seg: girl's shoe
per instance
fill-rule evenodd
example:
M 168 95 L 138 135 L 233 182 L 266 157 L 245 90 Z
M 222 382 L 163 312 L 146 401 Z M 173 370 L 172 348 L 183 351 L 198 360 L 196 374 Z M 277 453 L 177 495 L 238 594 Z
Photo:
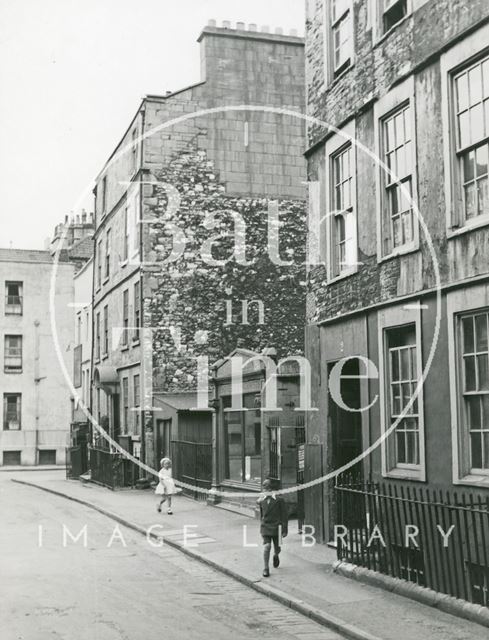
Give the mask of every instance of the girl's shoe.
M 161 512 L 161 505 L 157 505 L 157 510 L 160 514 Z
M 168 509 L 167 512 L 168 515 L 173 515 L 173 513 L 171 509 Z
M 265 568 L 263 571 L 263 577 L 268 577 L 270 576 L 270 572 L 268 568 Z

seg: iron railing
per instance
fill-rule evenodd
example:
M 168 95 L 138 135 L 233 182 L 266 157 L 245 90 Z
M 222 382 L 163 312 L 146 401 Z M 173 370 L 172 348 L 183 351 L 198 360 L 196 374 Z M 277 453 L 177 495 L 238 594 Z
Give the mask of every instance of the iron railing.
M 171 441 L 171 447 L 172 453 L 173 475 L 174 478 L 192 486 L 207 489 L 211 489 L 212 477 L 212 443 L 199 443 L 184 441 Z M 193 489 L 182 488 L 184 493 L 198 500 L 206 500 L 206 493 Z
M 86 444 L 82 444 L 80 445 L 66 448 L 66 477 L 69 479 L 77 479 L 88 470 L 88 449 Z
M 98 482 L 112 489 L 127 487 L 134 487 L 138 478 L 138 468 L 136 464 L 126 458 L 121 454 L 93 447 L 89 447 L 89 451 L 91 478 L 92 481 Z
M 489 607 L 489 499 L 458 492 L 451 492 L 418 487 L 402 487 L 388 483 L 357 482 L 350 480 L 340 482 L 335 488 L 338 512 L 336 534 L 338 559 L 353 563 L 382 573 L 413 582 L 425 587 L 484 606 Z

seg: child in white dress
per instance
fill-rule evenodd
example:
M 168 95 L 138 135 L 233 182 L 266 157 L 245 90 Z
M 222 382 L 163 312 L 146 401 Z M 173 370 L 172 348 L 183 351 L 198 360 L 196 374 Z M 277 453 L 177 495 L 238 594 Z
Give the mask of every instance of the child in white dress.
M 164 458 L 160 460 L 159 483 L 155 490 L 155 494 L 161 496 L 160 502 L 157 506 L 157 511 L 161 513 L 161 505 L 166 501 L 168 501 L 168 507 L 167 512 L 170 516 L 173 513 L 171 508 L 172 502 L 172 495 L 178 493 L 176 486 L 172 477 L 172 464 L 170 458 Z

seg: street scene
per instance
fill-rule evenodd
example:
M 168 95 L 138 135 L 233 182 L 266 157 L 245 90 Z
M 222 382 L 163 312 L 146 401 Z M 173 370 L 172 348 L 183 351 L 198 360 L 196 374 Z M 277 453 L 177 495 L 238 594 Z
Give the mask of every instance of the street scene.
M 14 640 L 177 638 L 286 638 L 380 640 L 487 638 L 489 623 L 489 6 L 485 0 L 184 0 L 180 3 L 61 0 L 0 2 L 0 74 L 5 86 L 0 102 L 2 216 L 0 246 L 0 394 L 3 404 L 0 438 L 0 483 L 3 637 Z

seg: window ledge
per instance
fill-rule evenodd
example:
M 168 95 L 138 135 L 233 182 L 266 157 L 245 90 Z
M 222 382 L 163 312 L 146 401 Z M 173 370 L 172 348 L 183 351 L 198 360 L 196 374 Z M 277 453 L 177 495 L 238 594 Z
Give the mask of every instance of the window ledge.
M 100 362 L 100 357 L 96 357 L 94 361 L 94 364 L 99 364 Z
M 407 255 L 419 251 L 419 243 L 418 242 L 414 243 L 410 243 L 409 245 L 405 245 L 399 248 L 387 255 L 377 259 L 378 264 L 382 263 L 400 256 Z
M 129 344 L 124 344 L 126 345 L 122 345 L 120 349 L 122 351 L 127 351 L 129 348 Z
M 485 488 L 489 488 L 489 475 L 469 474 L 457 480 L 454 480 L 454 484 L 460 485 L 475 486 L 481 486 Z
M 95 290 L 95 293 L 99 293 L 101 290 L 101 285 L 100 284 L 98 285 L 97 286 Z
M 394 468 L 382 474 L 384 478 L 385 477 L 396 479 L 405 480 L 409 480 L 421 482 L 425 482 L 426 479 L 424 471 L 418 468 L 417 469 L 401 468 Z
M 329 279 L 327 282 L 328 285 L 333 284 L 337 282 L 347 278 L 358 273 L 358 268 L 356 265 L 356 267 L 348 270 L 344 272 L 339 275 Z
M 120 262 L 119 265 L 120 268 L 125 268 L 123 267 L 127 266 L 128 262 L 128 258 L 126 258 L 126 259 Z
M 454 238 L 459 236 L 489 225 L 489 215 L 484 215 L 477 218 L 469 223 L 467 223 L 460 227 L 451 227 L 447 229 L 447 238 L 449 239 Z
M 140 339 L 138 338 L 136 338 L 132 340 L 132 347 L 140 346 Z
M 108 353 L 104 353 L 103 355 L 102 353 L 101 360 L 103 361 L 107 359 L 108 357 Z
M 4 374 L 21 374 L 23 373 L 22 369 L 18 370 L 4 370 Z
M 106 276 L 103 281 L 102 284 L 104 285 L 109 282 L 110 276 Z
M 342 81 L 347 74 L 355 67 L 355 61 L 352 61 L 350 65 L 343 70 L 339 75 L 331 79 L 330 83 L 324 83 L 322 87 L 322 93 L 329 91 L 335 87 L 338 83 Z

